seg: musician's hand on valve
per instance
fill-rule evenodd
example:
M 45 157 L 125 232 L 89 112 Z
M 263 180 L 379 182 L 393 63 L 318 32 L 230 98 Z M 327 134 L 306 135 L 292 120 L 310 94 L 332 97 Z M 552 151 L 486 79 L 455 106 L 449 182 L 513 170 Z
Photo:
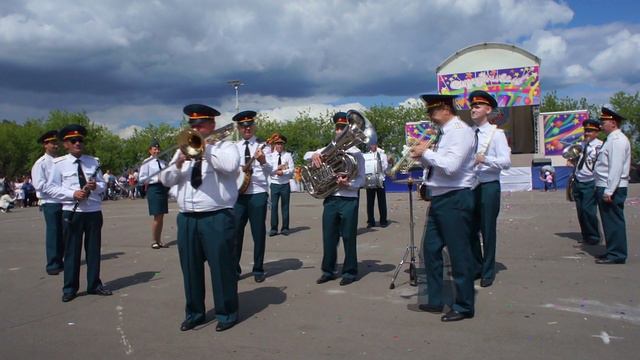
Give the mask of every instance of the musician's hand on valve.
M 95 179 L 89 179 L 86 184 L 84 189 L 87 193 L 96 189 L 97 185 Z
M 486 159 L 485 155 L 480 153 L 475 155 L 475 163 L 477 164 L 484 163 Z
M 255 159 L 262 165 L 264 165 L 266 161 L 266 157 L 264 153 L 261 148 L 258 148 L 255 154 Z
M 349 185 L 349 180 L 346 174 L 337 174 L 336 181 L 337 184 L 342 187 L 345 187 Z
M 281 170 L 277 170 L 276 173 L 277 176 L 282 176 L 284 172 Z
M 428 142 L 424 141 L 421 141 L 421 142 L 411 147 L 409 151 L 410 151 L 410 156 L 415 159 L 420 158 L 422 157 L 423 153 L 427 150 L 428 146 Z
M 186 157 L 181 151 L 178 155 L 178 157 L 175 162 L 176 167 L 177 169 L 181 169 L 183 164 L 186 160 Z
M 323 163 L 321 155 L 318 153 L 316 153 L 312 155 L 312 163 L 313 167 L 317 168 L 321 168 Z

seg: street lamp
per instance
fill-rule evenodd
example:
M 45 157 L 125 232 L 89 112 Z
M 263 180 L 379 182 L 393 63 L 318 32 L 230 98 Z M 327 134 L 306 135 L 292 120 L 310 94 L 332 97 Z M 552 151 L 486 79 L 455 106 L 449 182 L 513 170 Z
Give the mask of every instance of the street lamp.
M 239 87 L 245 84 L 240 81 L 241 80 L 230 80 L 226 82 L 233 87 L 235 91 L 235 101 L 236 99 L 235 108 L 235 114 L 239 113 L 239 96 L 238 98 L 239 92 Z M 238 132 L 236 127 L 233 133 L 233 140 L 236 141 L 238 140 L 239 136 Z

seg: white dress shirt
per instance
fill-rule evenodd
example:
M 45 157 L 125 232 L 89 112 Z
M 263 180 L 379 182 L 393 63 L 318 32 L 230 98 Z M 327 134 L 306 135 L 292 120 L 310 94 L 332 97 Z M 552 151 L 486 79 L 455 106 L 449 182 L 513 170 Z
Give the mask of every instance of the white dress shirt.
M 31 173 L 32 183 L 36 191 L 36 194 L 39 199 L 41 203 L 60 203 L 60 201 L 52 198 L 46 193 L 44 191 L 46 184 L 53 171 L 54 162 L 52 161 L 56 158 L 46 153 L 37 160 L 32 168 Z
M 271 166 L 271 171 L 270 182 L 283 185 L 284 184 L 289 184 L 294 172 L 295 167 L 293 159 L 291 153 L 284 151 L 281 153 L 275 152 L 269 153 L 268 160 Z M 277 175 L 276 173 L 278 169 L 278 162 L 279 158 L 281 161 L 281 165 L 286 165 L 286 169 L 284 169 L 282 175 Z
M 473 130 L 479 129 L 478 134 L 478 154 L 485 154 L 485 162 L 475 165 L 475 171 L 478 181 L 481 183 L 491 182 L 500 180 L 500 172 L 510 168 L 511 164 L 511 150 L 508 144 L 504 131 L 489 123 L 486 122 L 480 126 L 474 126 Z
M 185 161 L 179 170 L 175 164 L 181 150 L 177 150 L 168 167 L 160 173 L 159 178 L 164 186 L 171 187 L 177 186 L 175 190 L 179 211 L 184 213 L 199 212 L 209 212 L 229 208 L 233 208 L 238 196 L 238 189 L 236 183 L 240 161 L 240 157 L 234 144 L 228 141 L 220 141 L 213 145 L 205 145 L 201 167 L 202 177 L 202 184 L 196 189 L 191 186 L 191 174 L 195 161 L 191 160 Z
M 356 146 L 349 148 L 346 152 L 353 155 L 357 162 L 358 172 L 356 176 L 350 181 L 346 187 L 340 187 L 330 196 L 354 197 L 358 197 L 358 192 L 360 188 L 364 186 L 365 180 L 365 161 L 362 153 Z M 316 153 L 320 154 L 324 148 L 322 148 L 315 151 L 312 151 L 305 153 L 304 158 L 305 161 L 310 161 L 313 155 Z
M 477 185 L 474 170 L 474 161 L 475 133 L 470 127 L 456 116 L 455 116 L 442 127 L 442 133 L 435 152 L 429 148 L 423 153 L 422 160 L 424 168 L 431 166 L 431 173 L 425 181 L 431 190 L 432 196 L 437 196 L 442 195 L 448 192 L 465 188 L 473 188 Z
M 168 166 L 166 162 L 156 157 L 151 156 L 144 160 L 142 165 L 140 167 L 139 178 L 139 182 L 143 183 L 147 181 L 149 185 L 154 184 L 160 182 L 159 177 L 160 169 L 164 169 Z
M 86 199 L 79 202 L 76 212 L 96 212 L 101 210 L 102 194 L 105 190 L 106 186 L 97 159 L 91 156 L 85 155 L 81 155 L 79 159 L 69 153 L 67 155 L 53 159 L 54 165 L 52 173 L 45 186 L 44 192 L 49 196 L 60 201 L 63 205 L 63 210 L 69 211 L 73 210 L 76 201 L 73 196 L 75 191 L 81 190 L 78 173 L 78 165 L 76 161 L 80 159 L 80 164 L 86 180 L 94 179 L 96 182 L 96 189 L 92 191 Z
M 250 184 L 244 194 L 254 194 L 268 192 L 268 183 L 272 168 L 271 164 L 267 161 L 263 164 L 260 164 L 258 160 L 254 160 L 252 166 L 253 171 Z M 240 156 L 240 169 L 237 175 L 237 186 L 242 184 L 242 179 L 244 176 L 242 169 L 245 164 L 244 156 L 245 152 L 245 139 L 237 141 L 235 145 Z M 249 145 L 250 155 L 253 157 L 259 147 L 263 145 L 263 143 L 258 143 L 257 138 L 254 136 L 249 139 Z M 264 160 L 268 160 L 269 152 L 267 145 L 263 149 L 266 159 Z
M 602 145 L 601 149 L 597 157 L 595 168 L 595 179 L 597 187 L 605 187 L 604 194 L 612 196 L 617 187 L 628 187 L 630 166 L 630 142 L 620 129 L 616 129 L 608 135 L 606 140 Z
M 596 138 L 587 143 L 585 142 L 582 143 L 583 149 L 586 145 L 586 158 L 582 167 L 582 169 L 579 169 L 579 165 L 582 161 L 582 157 L 584 156 L 584 151 L 580 156 L 576 164 L 575 173 L 575 178 L 580 182 L 586 182 L 593 181 L 595 177 L 594 172 L 595 161 L 598 153 L 603 143 L 601 140 Z
M 370 151 L 363 154 L 363 156 L 366 162 L 365 168 L 377 169 L 373 173 L 382 174 L 384 180 L 385 173 L 388 167 L 388 159 L 386 154 L 382 148 L 378 148 L 375 152 Z M 380 162 L 378 162 L 378 154 L 380 157 Z

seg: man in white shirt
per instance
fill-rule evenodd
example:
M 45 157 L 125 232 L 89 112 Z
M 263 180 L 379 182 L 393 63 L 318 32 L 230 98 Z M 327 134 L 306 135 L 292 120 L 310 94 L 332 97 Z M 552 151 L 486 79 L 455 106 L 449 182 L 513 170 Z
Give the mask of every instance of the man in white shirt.
M 473 259 L 470 241 L 472 232 L 474 208 L 474 197 L 472 189 L 475 183 L 474 162 L 474 150 L 475 144 L 474 133 L 471 128 L 456 116 L 454 102 L 455 96 L 434 94 L 421 96 L 427 107 L 428 117 L 440 127 L 436 149 L 428 149 L 426 140 L 411 148 L 411 157 L 417 160 L 421 160 L 427 172 L 425 180 L 432 197 L 427 217 L 427 226 L 423 239 L 423 249 L 426 268 L 429 304 L 419 304 L 421 310 L 434 313 L 441 313 L 443 309 L 443 247 L 447 246 L 449 254 L 455 286 L 455 299 L 450 311 L 441 317 L 442 322 L 457 321 L 474 317 Z
M 234 236 L 235 230 L 233 208 L 238 193 L 236 182 L 239 163 L 239 155 L 234 144 L 227 141 L 220 141 L 213 144 L 205 144 L 202 153 L 192 158 L 188 158 L 178 149 L 169 166 L 159 174 L 159 181 L 167 187 L 176 186 L 179 213 L 177 217 L 177 241 L 186 299 L 185 318 L 180 327 L 181 331 L 190 330 L 206 321 L 204 261 L 208 262 L 214 297 L 215 316 L 217 320 L 216 331 L 224 331 L 235 325 L 238 320 L 238 308 L 237 275 L 235 271 L 236 262 L 234 254 Z M 200 104 L 192 104 L 184 107 L 183 112 L 189 117 L 189 125 L 205 138 L 215 131 L 215 117 L 221 115 L 216 109 Z
M 359 199 L 359 190 L 364 184 L 365 170 L 363 154 L 355 146 L 347 149 L 348 153 L 355 157 L 358 169 L 357 175 L 352 179 L 343 174 L 338 174 L 336 180 L 338 187 L 333 193 L 324 199 L 323 204 L 322 226 L 323 242 L 323 256 L 321 268 L 323 274 L 315 283 L 320 284 L 336 279 L 335 271 L 337 259 L 337 246 L 342 236 L 345 258 L 342 268 L 342 278 L 340 284 L 342 286 L 348 285 L 357 280 L 358 269 L 357 256 L 357 230 Z M 333 117 L 336 137 L 340 135 L 349 124 L 347 113 L 338 111 Z M 312 160 L 311 166 L 318 168 L 323 167 L 322 148 L 312 152 L 308 152 L 304 157 L 306 161 Z
M 266 276 L 263 265 L 266 245 L 266 220 L 268 193 L 268 178 L 272 171 L 272 165 L 266 160 L 265 148 L 268 143 L 259 143 L 255 135 L 256 128 L 255 119 L 257 113 L 253 111 L 244 111 L 237 114 L 233 117 L 242 139 L 235 143 L 241 158 L 240 163 L 244 173 L 240 175 L 244 180 L 234 209 L 237 229 L 236 234 L 236 254 L 238 262 L 237 272 L 241 273 L 240 263 L 245 227 L 249 221 L 254 245 L 253 269 L 254 281 L 260 283 L 264 281 Z
M 386 196 L 386 192 L 384 183 L 385 175 L 388 165 L 387 156 L 383 149 L 379 148 L 376 140 L 369 145 L 369 152 L 363 154 L 365 160 L 366 176 L 365 181 L 367 208 L 367 228 L 375 227 L 374 204 L 377 196 L 378 202 L 378 207 L 380 219 L 380 226 L 384 228 L 388 226 Z
M 76 297 L 79 286 L 79 279 L 83 241 L 86 255 L 87 282 L 87 293 L 92 295 L 109 296 L 112 292 L 103 287 L 100 277 L 101 245 L 101 230 L 103 223 L 103 218 L 101 210 L 102 194 L 105 190 L 105 183 L 96 158 L 83 154 L 85 137 L 87 132 L 84 126 L 73 124 L 62 128 L 58 134 L 68 154 L 55 159 L 52 174 L 45 186 L 44 192 L 50 197 L 61 201 L 63 212 L 63 232 L 65 240 L 63 302 L 71 301 Z
M 64 241 L 62 231 L 62 204 L 57 200 L 50 197 L 44 192 L 45 186 L 53 170 L 54 165 L 53 160 L 57 156 L 58 146 L 57 130 L 46 131 L 38 140 L 38 143 L 42 144 L 45 152 L 34 164 L 31 171 L 31 178 L 38 198 L 40 202 L 45 221 L 46 269 L 47 274 L 52 275 L 58 275 L 64 268 Z
M 624 118 L 606 107 L 602 107 L 600 118 L 602 122 L 602 128 L 608 137 L 603 144 L 597 158 L 595 166 L 595 177 L 596 195 L 606 243 L 606 253 L 595 261 L 599 264 L 625 264 L 627 256 L 627 249 L 626 226 L 624 215 L 624 203 L 626 199 L 629 180 L 630 162 L 631 157 L 630 142 L 620 129 L 621 124 Z
M 500 181 L 500 172 L 510 168 L 511 164 L 510 156 L 511 152 L 504 132 L 495 125 L 490 124 L 488 120 L 489 115 L 497 106 L 496 100 L 487 92 L 480 90 L 472 91 L 468 98 L 471 108 L 471 118 L 474 123 L 473 129 L 476 137 L 475 158 L 475 165 L 474 169 L 478 184 L 474 191 L 475 201 L 474 224 L 472 231 L 471 246 L 475 261 L 475 277 L 481 278 L 480 287 L 486 287 L 491 286 L 495 278 L 495 259 L 497 240 L 497 218 L 499 213 L 501 192 Z
M 283 134 L 274 134 L 271 138 L 273 142 L 274 151 L 270 155 L 269 160 L 271 164 L 270 188 L 271 192 L 271 228 L 268 236 L 274 236 L 278 234 L 279 217 L 278 214 L 278 204 L 281 200 L 282 221 L 281 234 L 287 236 L 289 233 L 289 207 L 291 190 L 290 183 L 294 170 L 294 163 L 291 153 L 285 151 L 285 146 L 287 139 Z
M 575 201 L 578 218 L 582 236 L 582 242 L 587 245 L 597 245 L 600 241 L 599 223 L 597 215 L 597 201 L 595 187 L 595 183 L 594 168 L 596 159 L 602 145 L 602 141 L 597 138 L 601 126 L 598 120 L 588 119 L 583 122 L 584 138 L 582 145 L 583 150 L 575 164 L 568 162 L 570 166 L 575 166 L 573 174 L 574 180 L 572 194 Z
M 163 227 L 163 215 L 168 213 L 168 188 L 163 185 L 159 178 L 159 172 L 167 167 L 166 162 L 158 158 L 160 151 L 160 145 L 158 141 L 154 139 L 149 146 L 148 151 L 150 156 L 144 160 L 140 168 L 139 179 L 139 183 L 146 185 L 146 196 L 148 204 L 149 215 L 153 216 L 152 229 L 152 236 L 153 242 L 151 246 L 154 249 L 159 249 L 167 247 L 161 240 L 161 235 Z

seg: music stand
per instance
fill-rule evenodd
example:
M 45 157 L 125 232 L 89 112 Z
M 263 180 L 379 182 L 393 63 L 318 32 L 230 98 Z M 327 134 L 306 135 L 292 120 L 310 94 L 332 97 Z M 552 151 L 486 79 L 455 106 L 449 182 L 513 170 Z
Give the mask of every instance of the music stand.
M 405 263 L 408 256 L 410 256 L 409 267 L 410 286 L 417 286 L 416 261 L 415 254 L 417 250 L 414 240 L 414 228 L 413 203 L 413 195 L 412 197 L 414 181 L 409 172 L 409 177 L 405 179 L 393 181 L 399 183 L 407 183 L 409 196 L 410 236 L 410 241 L 407 246 L 403 257 L 396 268 L 390 284 L 389 289 L 395 289 L 395 281 L 402 267 Z

